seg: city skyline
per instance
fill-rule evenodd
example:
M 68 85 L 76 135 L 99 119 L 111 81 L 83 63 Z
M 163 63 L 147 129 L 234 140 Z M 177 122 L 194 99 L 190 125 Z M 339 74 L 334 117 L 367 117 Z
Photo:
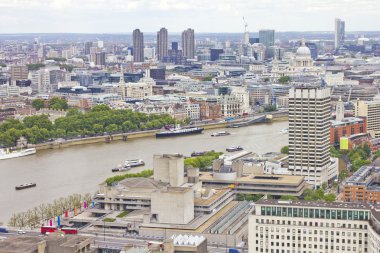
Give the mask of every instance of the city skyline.
M 155 32 L 161 27 L 165 27 L 174 34 L 180 32 L 187 27 L 191 27 L 200 33 L 205 32 L 237 32 L 244 31 L 244 25 L 242 17 L 244 16 L 248 24 L 248 31 L 255 32 L 261 29 L 274 29 L 278 31 L 334 31 L 334 18 L 341 18 L 347 22 L 347 31 L 368 31 L 380 30 L 380 25 L 373 21 L 377 14 L 376 9 L 380 9 L 380 2 L 373 0 L 360 1 L 342 0 L 332 3 L 322 0 L 317 2 L 309 1 L 278 1 L 274 2 L 261 0 L 254 3 L 242 0 L 232 2 L 222 1 L 212 1 L 206 7 L 201 1 L 197 0 L 182 2 L 167 0 L 147 1 L 143 0 L 129 1 L 112 0 L 108 1 L 98 0 L 67 1 L 57 0 L 47 1 L 43 0 L 31 1 L 26 0 L 8 1 L 0 0 L 0 6 L 2 10 L 3 25 L 0 29 L 0 33 L 64 33 L 68 32 L 79 33 L 123 33 L 131 31 L 137 27 L 146 32 Z M 282 18 L 285 13 L 286 19 Z

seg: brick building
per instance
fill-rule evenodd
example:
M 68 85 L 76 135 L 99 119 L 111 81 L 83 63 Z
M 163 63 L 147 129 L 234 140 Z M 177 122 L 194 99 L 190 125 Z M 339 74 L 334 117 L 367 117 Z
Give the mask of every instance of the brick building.
M 364 133 L 366 133 L 367 130 L 366 125 L 366 120 L 367 119 L 363 118 L 345 117 L 347 118 L 344 118 L 340 121 L 331 121 L 330 134 L 330 144 L 335 146 L 339 146 L 340 138 L 343 137 L 349 137 L 353 135 Z
M 373 203 L 380 203 L 380 167 L 370 166 L 363 166 L 350 177 L 343 186 L 343 195 L 342 199 L 346 202 Z

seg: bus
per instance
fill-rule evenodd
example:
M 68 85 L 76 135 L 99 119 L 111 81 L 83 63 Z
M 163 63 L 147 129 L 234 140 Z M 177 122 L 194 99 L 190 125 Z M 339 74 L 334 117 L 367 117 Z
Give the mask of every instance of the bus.
M 41 226 L 41 234 L 51 233 L 56 231 L 57 229 L 57 227 L 53 226 Z
M 66 227 L 62 228 L 61 227 L 61 231 L 65 233 L 66 234 L 78 234 L 78 229 L 74 228 Z

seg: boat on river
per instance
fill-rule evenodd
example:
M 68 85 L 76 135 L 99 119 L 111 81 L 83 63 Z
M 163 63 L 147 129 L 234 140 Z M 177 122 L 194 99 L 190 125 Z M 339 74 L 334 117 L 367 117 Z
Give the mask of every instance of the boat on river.
M 23 149 L 19 150 L 6 149 L 2 148 L 4 149 L 0 149 L 0 160 L 3 160 L 8 159 L 21 157 L 35 154 L 36 153 L 36 149 L 34 148 Z
M 226 131 L 221 131 L 219 132 L 215 132 L 211 134 L 212 137 L 225 136 L 230 135 L 232 134 Z
M 36 183 L 26 183 L 24 184 L 23 184 L 16 186 L 15 187 L 16 190 L 21 190 L 29 188 L 36 187 Z
M 177 127 L 173 129 L 168 129 L 168 130 L 156 133 L 156 138 L 169 137 L 187 135 L 200 134 L 205 129 L 203 128 L 195 127 L 185 128 L 181 128 L 178 124 Z

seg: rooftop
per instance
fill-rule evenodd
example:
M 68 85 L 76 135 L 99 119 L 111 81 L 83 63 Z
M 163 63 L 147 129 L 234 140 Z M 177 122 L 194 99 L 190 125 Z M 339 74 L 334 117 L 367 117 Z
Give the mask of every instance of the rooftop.
M 236 182 L 240 183 L 263 184 L 273 185 L 274 183 L 278 184 L 289 185 L 298 185 L 302 183 L 304 178 L 301 176 L 278 175 L 268 175 L 270 174 L 255 175 L 249 174 L 251 175 L 244 175 L 235 179 L 236 180 L 218 180 L 214 179 L 212 173 L 210 172 L 202 172 L 200 175 L 199 180 L 202 181 L 214 181 L 230 183 L 234 183 Z
M 372 205 L 359 203 L 337 202 L 321 202 L 299 201 L 295 201 L 273 200 L 265 200 L 261 199 L 256 202 L 256 205 L 271 205 L 282 206 L 303 207 L 313 207 L 326 208 L 347 209 L 371 210 Z M 380 206 L 375 206 L 376 208 L 380 208 Z
M 35 252 L 37 249 L 37 245 L 42 242 L 44 241 L 43 238 L 31 236 L 12 236 L 0 242 L 0 246 L 1 252 L 23 253 Z
M 363 166 L 357 171 L 346 181 L 346 185 L 359 185 L 366 186 L 368 190 L 375 190 L 380 191 L 380 167 L 370 166 Z

